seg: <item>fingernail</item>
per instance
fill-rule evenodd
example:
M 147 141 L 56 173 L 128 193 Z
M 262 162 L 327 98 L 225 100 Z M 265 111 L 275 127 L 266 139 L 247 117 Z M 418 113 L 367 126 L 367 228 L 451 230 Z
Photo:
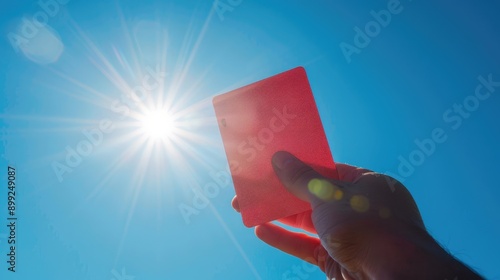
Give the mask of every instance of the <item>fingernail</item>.
M 289 164 L 297 160 L 296 159 L 294 156 L 287 152 L 281 152 L 283 151 L 275 153 L 272 159 L 273 164 L 279 169 L 281 170 L 286 168 Z
M 259 225 L 255 227 L 254 232 L 255 230 L 255 233 L 259 238 L 268 236 L 271 231 L 268 225 L 264 223 L 264 224 Z

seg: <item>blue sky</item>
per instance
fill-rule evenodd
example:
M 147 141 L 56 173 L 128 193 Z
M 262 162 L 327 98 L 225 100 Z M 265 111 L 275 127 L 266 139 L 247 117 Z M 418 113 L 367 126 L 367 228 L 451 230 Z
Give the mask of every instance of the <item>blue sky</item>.
M 500 81 L 500 53 L 498 5 L 495 1 L 399 1 L 279 1 L 221 0 L 215 10 L 213 1 L 61 1 L 49 1 L 5 1 L 0 4 L 1 55 L 0 74 L 2 133 L 2 182 L 7 182 L 7 166 L 16 167 L 17 232 L 16 273 L 8 272 L 6 261 L 8 233 L 3 225 L 0 231 L 1 279 L 137 279 L 306 279 L 323 279 L 322 273 L 260 242 L 229 205 L 234 192 L 227 178 L 227 164 L 210 99 L 215 95 L 298 66 L 305 66 L 335 160 L 398 176 L 414 195 L 430 232 L 446 249 L 490 279 L 500 279 L 497 263 L 500 231 L 497 171 L 500 155 L 498 126 L 500 99 L 500 87 L 486 86 L 485 80 Z M 174 124 L 170 139 L 152 140 L 140 125 L 145 114 L 160 107 L 167 109 Z M 416 144 L 433 137 L 437 130 L 442 137 L 427 154 Z M 7 188 L 0 191 L 0 220 L 7 222 Z M 371 23 L 381 10 L 390 10 L 390 18 L 383 25 Z M 197 200 L 197 193 L 212 187 L 209 203 Z M 142 103 L 126 97 L 131 90 L 146 97 Z M 303 267 L 300 276 L 294 272 L 294 267 Z M 359 36 L 356 27 L 365 32 Z

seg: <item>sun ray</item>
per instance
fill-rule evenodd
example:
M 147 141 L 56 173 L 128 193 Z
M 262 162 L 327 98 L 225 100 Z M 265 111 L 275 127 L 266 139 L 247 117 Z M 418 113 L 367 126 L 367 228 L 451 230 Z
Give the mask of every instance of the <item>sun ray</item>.
M 35 134 L 50 133 L 59 133 L 76 132 L 80 132 L 84 129 L 88 128 L 88 125 L 83 126 L 79 126 L 71 125 L 72 126 L 64 127 L 58 127 L 36 128 L 9 128 L 9 134 L 17 135 L 18 134 L 32 134 L 37 133 Z
M 129 159 L 136 154 L 142 146 L 143 143 L 146 143 L 146 139 L 136 139 L 137 142 L 133 145 L 131 145 L 121 154 L 119 158 L 115 159 L 115 161 L 109 166 L 111 166 L 110 170 L 106 172 L 105 178 L 99 183 L 96 186 L 89 194 L 86 199 L 87 202 L 89 200 L 98 194 L 105 186 L 105 182 L 112 178 L 119 169 L 121 167 L 126 164 L 128 159 Z
M 131 204 L 128 212 L 126 221 L 122 235 L 118 247 L 114 263 L 117 263 L 121 253 L 129 228 L 135 209 L 137 202 L 138 197 L 140 193 L 145 176 L 146 172 L 144 171 L 147 170 L 149 165 L 152 152 L 153 152 L 152 143 L 149 143 L 145 151 L 142 155 L 138 166 L 143 169 L 138 169 L 134 172 L 132 182 L 133 187 L 134 191 Z
M 103 75 L 107 77 L 109 81 L 113 83 L 122 93 L 136 100 L 136 105 L 143 111 L 148 110 L 143 101 L 140 101 L 140 99 L 134 91 L 128 84 L 111 63 L 98 48 L 85 34 L 75 22 L 71 20 L 71 25 L 75 30 L 75 31 L 81 38 L 84 43 L 103 64 L 102 66 L 89 56 L 89 59 L 94 65 Z M 139 74 L 134 77 L 135 78 L 144 76 L 140 70 Z
M 84 44 L 104 65 L 104 67 L 99 66 L 96 62 L 94 65 L 98 66 L 98 68 L 109 80 L 111 82 L 119 89 L 125 92 L 130 90 L 127 83 L 113 66 L 110 62 L 105 56 L 98 48 L 87 36 L 81 29 L 76 22 L 70 21 L 71 25 Z M 88 58 L 93 61 L 91 57 Z M 107 69 L 107 71 L 104 70 Z
M 133 63 L 135 67 L 135 72 L 137 76 L 141 77 L 144 75 L 143 74 L 140 62 L 139 64 L 139 59 L 135 51 L 135 46 L 134 44 L 125 20 L 123 12 L 120 6 L 118 1 L 116 1 L 116 5 L 118 16 L 120 21 L 123 34 L 126 40 L 126 46 L 128 47 L 132 60 Z
M 40 122 L 45 123 L 49 122 L 60 123 L 68 123 L 75 124 L 73 123 L 92 125 L 98 124 L 99 120 L 92 119 L 76 118 L 60 117 L 56 116 L 34 115 L 33 114 L 27 115 L 22 115 L 4 114 L 0 114 L 0 118 L 6 120 L 19 120 L 35 122 Z
M 197 54 L 198 49 L 205 35 L 212 17 L 214 12 L 214 9 L 210 9 L 210 11 L 197 38 L 192 50 L 191 51 L 189 55 L 189 57 L 183 68 L 180 76 L 178 80 L 178 85 L 183 84 L 184 80 L 185 79 L 187 74 L 190 69 L 191 64 Z M 174 89 L 177 90 L 177 88 Z
M 222 227 L 237 250 L 256 278 L 257 279 L 262 279 L 260 275 L 253 264 L 250 260 L 234 235 L 222 218 L 217 210 L 212 204 L 208 204 L 212 212 L 217 219 L 219 223 Z
M 172 102 L 173 111 L 177 111 L 182 109 L 182 108 L 186 106 L 186 104 L 194 98 L 193 95 L 202 91 L 201 89 L 201 85 L 203 81 L 206 81 L 206 76 L 209 72 L 210 69 L 206 69 L 200 75 L 199 74 L 197 79 L 193 82 L 190 81 L 191 87 L 183 91 L 183 95 L 179 96 L 177 102 L 173 103 Z
M 110 102 L 114 100 L 109 97 L 109 95 L 96 89 L 89 85 L 57 70 L 52 68 L 50 68 L 53 73 L 57 76 L 69 82 L 85 91 L 84 93 L 89 93 L 93 96 L 98 97 L 99 102 L 96 102 L 89 98 L 84 98 L 88 96 L 87 94 L 84 97 L 80 95 L 68 93 L 69 92 L 64 92 L 64 93 L 77 99 L 86 101 L 90 104 L 101 106 L 103 101 Z M 53 85 L 49 84 L 45 86 L 53 89 L 61 92 L 59 88 Z

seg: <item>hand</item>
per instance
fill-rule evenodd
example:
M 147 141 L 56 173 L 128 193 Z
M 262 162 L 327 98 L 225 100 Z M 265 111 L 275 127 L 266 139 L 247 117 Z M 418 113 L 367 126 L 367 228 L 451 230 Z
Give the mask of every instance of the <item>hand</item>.
M 416 204 L 408 190 L 399 182 L 390 177 L 364 169 L 342 164 L 337 164 L 339 180 L 324 177 L 287 152 L 278 152 L 273 156 L 272 163 L 278 177 L 288 191 L 305 201 L 310 202 L 312 210 L 278 220 L 284 224 L 317 234 L 318 238 L 301 233 L 292 232 L 271 223 L 267 223 L 256 227 L 255 232 L 260 239 L 272 246 L 292 255 L 319 266 L 329 278 L 342 279 L 370 279 L 374 278 L 389 279 L 393 277 L 409 279 L 410 275 L 403 274 L 412 271 L 411 278 L 442 276 L 452 278 L 458 275 L 447 275 L 463 268 L 428 235 Z M 236 196 L 232 203 L 234 208 L 239 211 L 238 201 Z M 432 274 L 437 265 L 444 273 Z

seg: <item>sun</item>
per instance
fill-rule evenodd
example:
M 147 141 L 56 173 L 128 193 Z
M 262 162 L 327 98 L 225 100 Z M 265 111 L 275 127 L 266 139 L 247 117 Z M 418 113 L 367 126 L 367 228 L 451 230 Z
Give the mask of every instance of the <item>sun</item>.
M 162 110 L 157 110 L 153 111 L 150 111 L 144 114 L 141 118 L 141 129 L 145 136 L 153 140 L 165 140 L 171 138 L 174 132 L 175 128 L 175 124 L 173 120 L 171 115 L 166 111 Z

